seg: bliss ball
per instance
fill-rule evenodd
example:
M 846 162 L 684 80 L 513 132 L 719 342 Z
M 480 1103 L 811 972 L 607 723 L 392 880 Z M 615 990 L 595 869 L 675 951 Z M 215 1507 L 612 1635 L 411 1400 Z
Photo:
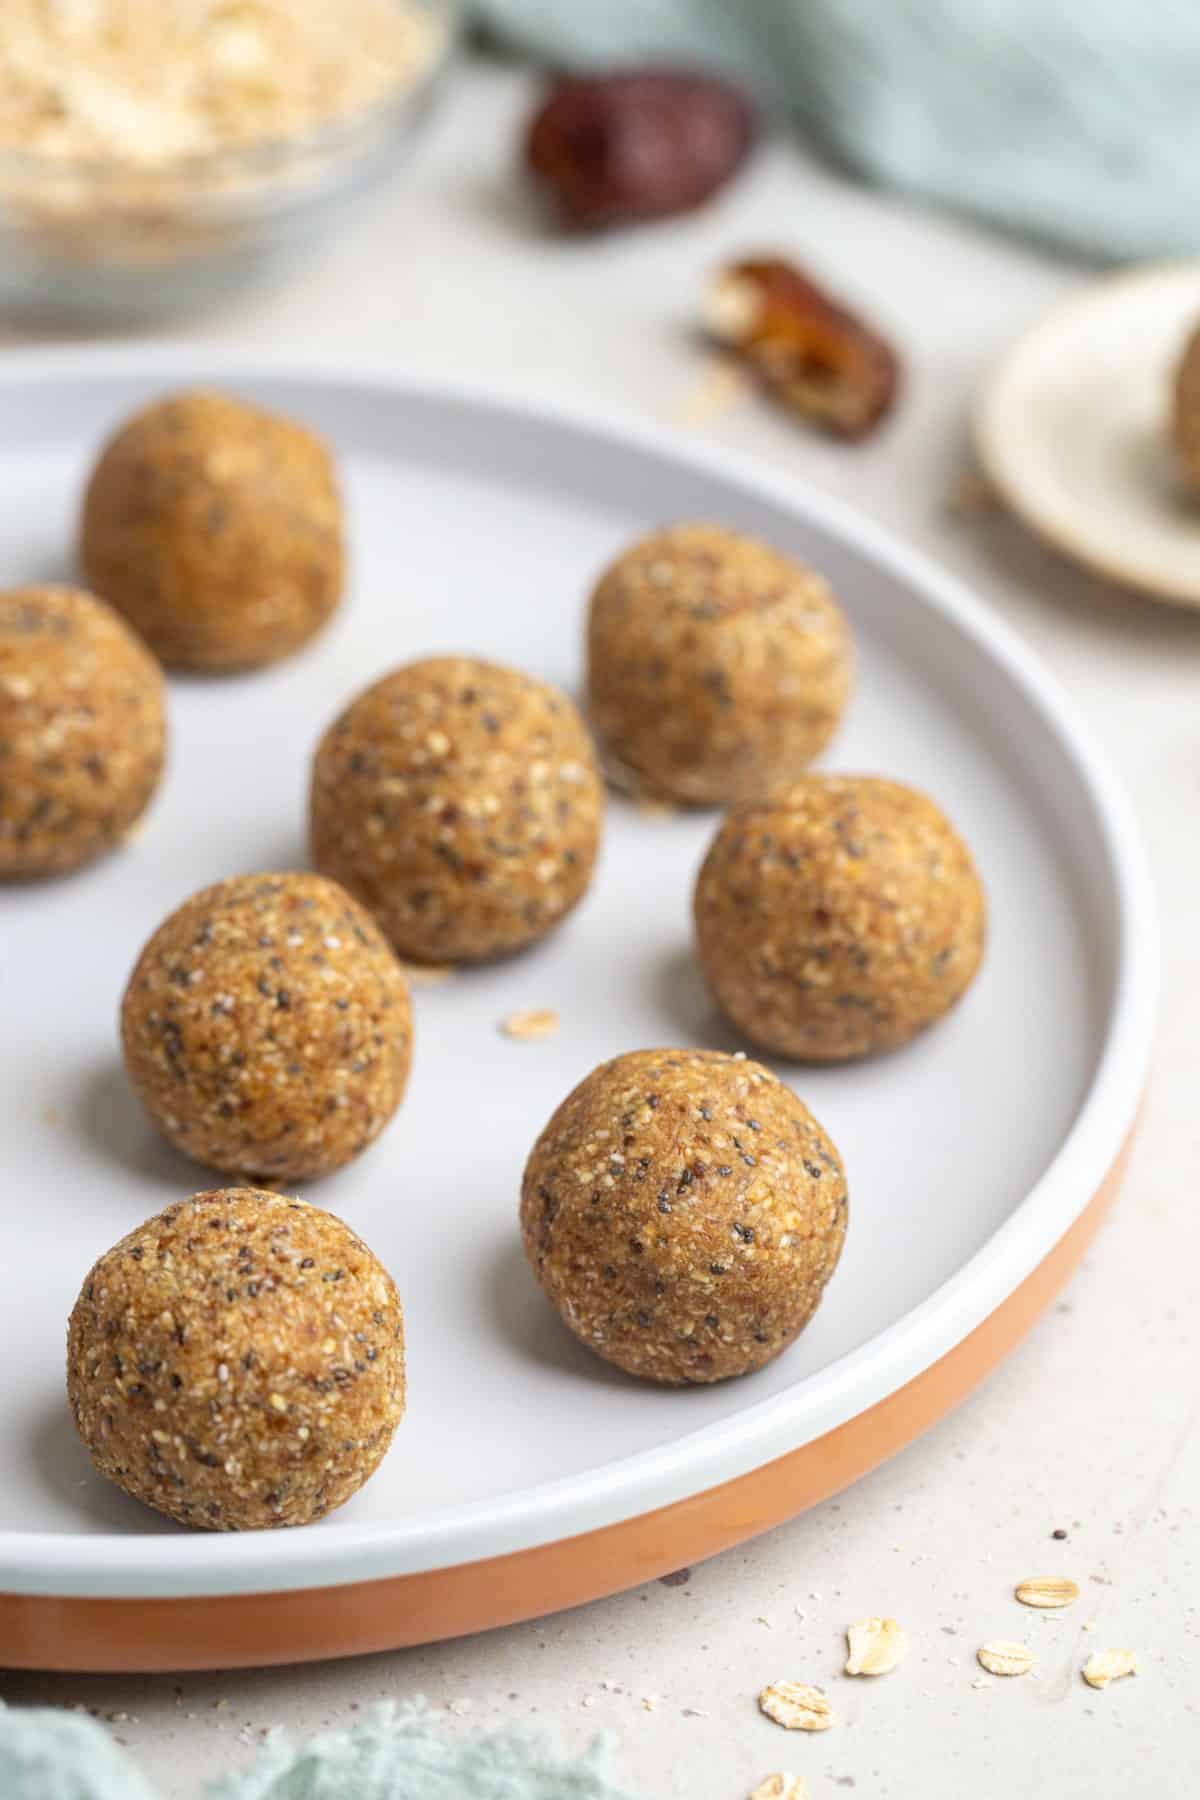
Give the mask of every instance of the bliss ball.
M 316 752 L 310 793 L 313 861 L 369 908 L 400 955 L 419 963 L 472 962 L 516 952 L 542 937 L 576 905 L 588 888 L 600 842 L 605 797 L 591 741 L 576 708 L 561 691 L 521 673 L 471 658 L 443 657 L 412 663 L 389 674 L 361 694 L 327 731 Z
M 408 1078 L 413 1036 L 405 974 L 370 916 L 336 883 L 311 874 L 281 873 L 236 877 L 199 892 L 168 917 L 146 944 L 129 979 L 121 1010 L 122 1043 L 128 1076 L 151 1117 L 173 1145 L 198 1161 L 231 1174 L 299 1180 L 323 1176 L 351 1161 L 377 1137 L 399 1106 Z
M 985 943 L 987 902 L 969 850 L 933 801 L 898 782 L 879 778 L 811 775 L 761 805 L 744 805 L 731 811 L 717 833 L 697 878 L 694 908 L 700 962 L 712 992 L 729 1018 L 753 1043 L 794 1059 L 826 1063 L 897 1048 L 942 1016 L 966 992 L 980 965 Z
M 852 686 L 853 660 L 849 624 L 822 577 L 763 543 L 715 525 L 690 523 L 657 533 L 630 547 L 602 576 L 592 598 L 588 630 L 588 685 L 591 716 L 614 781 L 639 793 L 685 804 L 711 806 L 760 797 L 800 775 L 828 743 L 842 715 Z
M 142 815 L 158 785 L 163 769 L 167 736 L 162 672 L 142 644 L 110 608 L 80 589 L 32 585 L 0 593 L 0 879 L 60 874 L 79 868 L 119 844 Z
M 343 585 L 343 536 L 340 504 L 332 455 L 319 437 L 298 423 L 224 394 L 197 390 L 161 399 L 126 422 L 104 448 L 87 487 L 82 518 L 81 557 L 90 584 L 133 623 L 165 665 L 179 669 L 218 672 L 269 664 L 294 652 L 320 630 L 338 605 Z
M 1195 491 L 1200 491 L 1200 325 L 1189 337 L 1175 372 L 1173 393 L 1172 437 L 1178 466 L 1187 485 Z
M 627 1053 L 595 1069 L 561 1104 L 532 1149 L 524 1174 L 520 1219 L 526 1255 L 545 1294 L 573 1332 L 602 1357 L 634 1375 L 671 1385 L 714 1382 L 759 1368 L 783 1351 L 808 1323 L 838 1262 L 846 1229 L 847 1188 L 838 1152 L 804 1104 L 769 1071 L 744 1057 L 705 1051 L 667 1049 Z
M 68 1325 L 67 1394 L 78 1432 L 99 1472 L 137 1499 L 183 1523 L 218 1531 L 307 1524 L 346 1502 L 376 1470 L 405 1409 L 405 1368 L 401 1304 L 392 1278 L 368 1247 L 337 1216 L 296 1199 L 244 1187 L 201 1193 L 165 1208 L 100 1256 L 85 1279 Z

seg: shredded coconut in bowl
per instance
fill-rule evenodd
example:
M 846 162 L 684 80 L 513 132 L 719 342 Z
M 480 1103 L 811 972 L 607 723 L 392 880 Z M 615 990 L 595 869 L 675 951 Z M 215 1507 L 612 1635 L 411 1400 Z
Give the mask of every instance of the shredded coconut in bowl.
M 0 147 L 63 161 L 97 161 L 147 171 L 163 169 L 180 160 L 296 136 L 345 118 L 408 86 L 424 73 L 444 41 L 443 24 L 430 10 L 410 0 L 185 0 L 4 0 L 0 52 Z

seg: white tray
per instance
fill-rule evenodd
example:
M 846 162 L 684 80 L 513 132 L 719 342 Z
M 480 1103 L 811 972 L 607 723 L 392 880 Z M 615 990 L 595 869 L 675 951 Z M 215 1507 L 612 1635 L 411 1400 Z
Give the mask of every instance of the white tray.
M 345 469 L 353 549 L 352 589 L 333 627 L 304 655 L 260 675 L 171 681 L 171 769 L 142 834 L 126 849 L 74 879 L 0 889 L 0 1164 L 4 1179 L 7 1300 L 0 1317 L 0 1594 L 26 1599 L 6 1661 L 104 1661 L 104 1654 L 22 1636 L 44 1598 L 273 1595 L 447 1570 L 548 1547 L 682 1503 L 828 1438 L 954 1354 L 1050 1257 L 1110 1174 L 1135 1115 L 1149 1051 L 1157 964 L 1149 886 L 1129 809 L 1063 693 L 1016 639 L 962 588 L 842 505 L 669 435 L 581 419 L 340 364 L 309 370 L 198 350 L 25 354 L 0 369 L 0 579 L 69 579 L 79 487 L 103 433 L 161 389 L 200 381 L 228 386 L 309 420 L 333 440 Z M 946 1022 L 904 1052 L 856 1067 L 778 1070 L 804 1095 L 844 1153 L 851 1193 L 847 1251 L 814 1322 L 794 1349 L 752 1378 L 705 1389 L 666 1392 L 625 1378 L 589 1354 L 556 1321 L 524 1265 L 516 1227 L 519 1174 L 528 1148 L 560 1097 L 599 1060 L 635 1046 L 739 1043 L 708 1003 L 690 952 L 690 886 L 715 816 L 648 817 L 615 798 L 594 891 L 562 930 L 527 956 L 417 991 L 415 1072 L 401 1114 L 370 1153 L 306 1195 L 341 1212 L 394 1271 L 406 1307 L 411 1404 L 383 1469 L 345 1510 L 309 1529 L 222 1536 L 177 1529 L 96 1476 L 75 1436 L 63 1396 L 64 1320 L 92 1258 L 173 1198 L 220 1182 L 167 1148 L 137 1108 L 119 1063 L 115 1012 L 133 957 L 161 917 L 194 889 L 234 872 L 304 866 L 307 762 L 320 730 L 351 695 L 392 664 L 451 649 L 503 660 L 578 691 L 584 599 L 598 568 L 634 536 L 661 522 L 704 516 L 759 533 L 825 571 L 853 617 L 861 656 L 859 691 L 826 766 L 891 774 L 931 790 L 972 843 L 991 898 L 990 954 L 973 992 Z M 601 1591 L 635 1574 L 590 1555 L 588 1579 L 539 1589 L 536 1557 L 524 1564 L 524 1611 Z M 562 1032 L 544 1042 L 510 1042 L 498 1022 L 524 1007 L 557 1008 Z M 372 1642 L 436 1635 L 443 1622 L 428 1616 L 379 1628 Z M 894 1447 L 895 1430 L 824 1482 L 827 1489 Z M 681 1560 L 688 1538 L 665 1533 L 661 1567 Z M 303 1655 L 362 1646 L 318 1633 Z M 476 1624 L 513 1615 L 512 1601 L 482 1604 Z M 719 1541 L 772 1522 L 761 1509 Z

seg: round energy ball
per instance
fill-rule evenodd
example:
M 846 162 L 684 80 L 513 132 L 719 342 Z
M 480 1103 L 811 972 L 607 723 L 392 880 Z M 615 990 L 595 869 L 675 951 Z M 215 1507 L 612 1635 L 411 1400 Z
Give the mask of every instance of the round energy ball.
M 1189 337 L 1175 372 L 1173 395 L 1172 435 L 1177 463 L 1186 482 L 1193 490 L 1200 491 L 1200 325 Z
M 525 1253 L 543 1290 L 571 1330 L 600 1356 L 633 1374 L 667 1384 L 710 1383 L 759 1368 L 784 1350 L 807 1324 L 839 1259 L 847 1223 L 847 1187 L 837 1151 L 802 1102 L 769 1071 L 744 1057 L 704 1051 L 666 1049 L 628 1053 L 596 1068 L 560 1105 L 533 1148 L 524 1173 L 520 1216 Z
M 343 1221 L 321 1208 L 271 1192 L 235 1188 L 196 1194 L 150 1218 L 99 1258 L 87 1276 L 68 1322 L 67 1393 L 77 1429 L 98 1470 L 134 1497 L 185 1524 L 220 1530 L 304 1525 L 345 1503 L 374 1472 L 388 1448 L 405 1406 L 403 1315 L 394 1283 L 384 1266 Z
M 117 845 L 141 816 L 160 782 L 166 747 L 164 685 L 157 662 L 111 608 L 79 589 L 32 585 L 0 593 L 0 879 L 64 873 L 82 866 Z
M 336 883 L 311 874 L 281 873 L 237 877 L 203 890 L 170 915 L 147 942 L 130 977 L 120 1012 L 125 1069 L 156 1125 L 177 1149 L 222 1172 L 297 1180 L 319 1177 L 347 1164 L 375 1139 L 400 1105 L 410 1068 L 412 1033 L 407 984 L 402 970 L 372 918 Z
M 963 995 L 979 968 L 985 944 L 986 899 L 967 846 L 931 799 L 897 782 L 880 778 L 811 775 L 763 804 L 734 808 L 718 830 L 700 872 L 695 891 L 695 921 L 700 960 L 711 990 L 729 1018 L 751 1041 L 784 1056 L 822 1063 L 900 1047 L 946 1012 Z
M 710 524 L 687 524 L 656 533 L 631 547 L 602 576 L 592 598 L 588 630 L 588 682 L 590 713 L 614 781 L 639 793 L 707 807 L 761 797 L 801 774 L 827 744 L 841 717 L 853 683 L 853 654 L 848 623 L 822 577 L 759 541 Z
M 90 584 L 130 620 L 165 664 L 174 668 L 217 672 L 268 664 L 297 650 L 324 625 L 338 604 L 344 580 L 341 510 L 332 455 L 318 436 L 294 421 L 219 393 L 198 390 L 161 399 L 126 422 L 104 448 L 87 487 L 82 518 L 81 557 Z
M 521 673 L 471 658 L 443 657 L 412 663 L 387 675 L 360 695 L 327 731 L 316 752 L 311 787 L 311 837 L 314 862 L 368 906 L 401 956 L 423 963 L 478 961 L 518 951 L 543 936 L 577 904 L 589 886 L 601 836 L 604 794 L 590 738 L 576 709 L 562 692 Z

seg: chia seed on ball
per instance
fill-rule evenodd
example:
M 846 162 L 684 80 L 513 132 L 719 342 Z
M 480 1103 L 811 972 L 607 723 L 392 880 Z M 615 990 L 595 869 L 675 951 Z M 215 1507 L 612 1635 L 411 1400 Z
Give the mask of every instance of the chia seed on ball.
M 326 1175 L 359 1155 L 383 1130 L 402 1100 L 411 1061 L 412 1028 L 407 982 L 390 948 L 370 916 L 337 884 L 312 874 L 280 873 L 237 877 L 201 891 L 168 917 L 144 947 L 128 983 L 121 1010 L 122 1043 L 128 1077 L 154 1121 L 176 1149 L 228 1174 L 299 1180 Z
M 964 994 L 978 971 L 986 942 L 986 898 L 968 848 L 940 809 L 921 792 L 883 778 L 810 775 L 765 803 L 734 808 L 712 842 L 696 883 L 694 908 L 699 960 L 711 990 L 728 1017 L 754 1043 L 796 1060 L 835 1061 L 900 1047 L 944 1015 Z
M 324 735 L 314 759 L 310 808 L 313 861 L 368 907 L 400 955 L 417 963 L 473 962 L 516 952 L 543 937 L 580 901 L 589 886 L 600 842 L 605 797 L 590 738 L 575 706 L 557 689 L 516 671 L 462 656 L 417 661 L 387 675 L 354 700 Z
M 837 1150 L 803 1103 L 769 1071 L 746 1058 L 709 1051 L 667 1049 L 627 1053 L 599 1066 L 561 1103 L 535 1144 L 524 1171 L 520 1224 L 527 1258 L 544 1292 L 570 1329 L 600 1356 L 632 1374 L 666 1384 L 709 1383 L 758 1369 L 786 1349 L 808 1323 L 839 1260 L 846 1227 L 848 1190 Z
M 158 787 L 166 753 L 166 724 L 162 672 L 148 651 L 110 607 L 81 590 L 58 586 L 31 586 L 0 592 L 0 879 L 55 875 L 75 870 L 116 847 L 137 823 Z
M 178 669 L 217 672 L 267 665 L 296 651 L 325 625 L 340 601 L 344 576 L 343 526 L 334 462 L 323 440 L 298 422 L 221 393 L 199 390 L 164 397 L 126 421 L 103 449 L 86 489 L 81 528 L 81 559 L 90 584 L 133 624 L 165 665 Z
M 227 1531 L 306 1524 L 345 1503 L 378 1468 L 401 1418 L 406 1395 L 401 1303 L 390 1275 L 363 1242 L 336 1216 L 293 1198 L 245 1188 L 198 1193 L 147 1220 L 98 1259 L 86 1278 L 68 1322 L 67 1394 L 77 1429 L 99 1472 L 137 1499 L 185 1524 Z
M 839 723 L 853 684 L 853 655 L 848 623 L 824 579 L 810 569 L 753 538 L 710 524 L 690 524 L 659 532 L 633 545 L 602 575 L 592 598 L 588 629 L 589 710 L 613 781 L 643 796 L 703 807 L 762 797 L 802 773 L 827 744 Z

